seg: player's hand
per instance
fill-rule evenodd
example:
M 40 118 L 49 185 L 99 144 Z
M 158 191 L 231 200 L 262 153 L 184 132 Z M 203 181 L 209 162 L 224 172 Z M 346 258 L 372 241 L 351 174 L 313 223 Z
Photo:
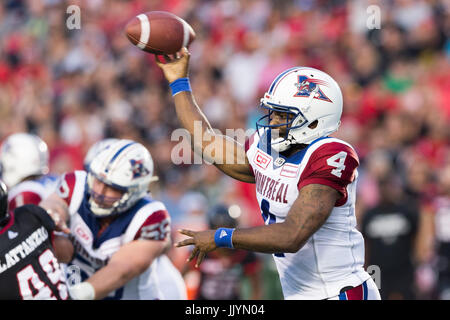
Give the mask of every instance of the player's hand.
M 190 55 L 188 49 L 184 47 L 173 56 L 165 55 L 164 56 L 166 62 L 165 63 L 161 61 L 158 55 L 155 55 L 156 64 L 161 68 L 163 72 L 165 77 L 168 81 L 170 83 L 180 78 L 184 78 L 188 76 L 189 61 Z
M 66 234 L 70 234 L 70 230 L 65 222 L 58 213 L 51 209 L 46 209 L 47 212 L 54 222 L 55 224 L 55 231 L 59 231 L 64 233 Z
M 217 247 L 214 240 L 215 230 L 210 230 L 197 232 L 189 230 L 185 230 L 183 229 L 178 232 L 191 238 L 186 239 L 175 244 L 176 247 L 181 247 L 189 245 L 195 245 L 194 249 L 193 249 L 191 254 L 188 259 L 188 262 L 192 261 L 198 254 L 197 262 L 195 266 L 198 267 L 201 263 L 208 252 L 215 250 Z

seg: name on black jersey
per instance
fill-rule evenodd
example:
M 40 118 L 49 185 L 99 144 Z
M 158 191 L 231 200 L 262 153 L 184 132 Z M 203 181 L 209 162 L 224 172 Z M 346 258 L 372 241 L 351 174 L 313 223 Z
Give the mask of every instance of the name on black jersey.
M 0 257 L 0 274 L 17 264 L 20 260 L 25 258 L 44 242 L 48 239 L 48 232 L 43 226 L 34 231 L 34 232 L 18 245 L 5 254 L 3 257 Z

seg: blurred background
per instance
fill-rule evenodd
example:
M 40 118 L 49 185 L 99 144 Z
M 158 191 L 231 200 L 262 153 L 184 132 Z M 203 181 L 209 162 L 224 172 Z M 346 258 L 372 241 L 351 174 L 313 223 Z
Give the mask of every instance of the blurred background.
M 377 265 L 381 272 L 381 293 L 383 299 L 450 299 L 450 1 L 442 0 L 327 1 L 211 0 L 83 0 L 3 0 L 0 5 L 0 141 L 15 132 L 30 132 L 39 135 L 50 147 L 50 171 L 56 174 L 83 168 L 83 159 L 90 146 L 97 141 L 109 137 L 136 139 L 147 146 L 153 157 L 159 182 L 152 186 L 152 196 L 164 202 L 170 212 L 174 232 L 179 227 L 200 229 L 208 227 L 207 213 L 215 204 L 225 204 L 240 226 L 253 226 L 263 224 L 252 185 L 231 180 L 210 165 L 174 165 L 171 160 L 172 148 L 180 142 L 170 140 L 171 134 L 179 125 L 168 86 L 152 56 L 131 45 L 123 33 L 123 27 L 134 16 L 145 11 L 162 10 L 177 14 L 191 24 L 198 36 L 191 46 L 191 83 L 197 101 L 215 128 L 225 132 L 226 128 L 254 128 L 256 119 L 260 116 L 259 100 L 277 74 L 290 67 L 301 65 L 318 68 L 328 73 L 340 84 L 344 97 L 342 124 L 335 136 L 353 144 L 360 157 L 357 209 L 358 226 L 366 240 L 367 266 Z M 249 263 L 233 264 L 238 269 L 239 298 L 282 299 L 277 275 L 270 255 L 256 254 Z M 186 252 L 176 250 L 170 254 L 176 266 L 184 273 L 191 299 L 197 298 L 201 278 L 197 269 L 187 270 L 184 264 Z M 81 13 L 81 29 L 68 30 L 66 23 L 70 15 L 66 11 L 70 5 L 78 5 Z M 366 10 L 375 4 L 381 13 L 381 28 L 367 28 L 371 13 Z

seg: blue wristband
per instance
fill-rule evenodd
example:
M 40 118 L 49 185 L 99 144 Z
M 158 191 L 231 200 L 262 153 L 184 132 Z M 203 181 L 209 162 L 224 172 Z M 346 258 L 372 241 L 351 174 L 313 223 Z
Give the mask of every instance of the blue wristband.
M 232 236 L 235 229 L 233 228 L 220 228 L 216 230 L 214 238 L 215 243 L 217 247 L 234 248 L 232 242 Z
M 174 96 L 178 93 L 183 91 L 187 91 L 191 92 L 190 81 L 189 83 L 189 78 L 180 78 L 176 80 L 169 84 L 170 87 L 172 92 L 172 96 Z

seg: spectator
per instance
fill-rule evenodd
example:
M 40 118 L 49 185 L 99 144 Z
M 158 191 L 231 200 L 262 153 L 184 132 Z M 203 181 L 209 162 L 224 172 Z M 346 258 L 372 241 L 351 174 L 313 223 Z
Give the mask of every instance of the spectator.
M 379 181 L 380 199 L 379 204 L 366 212 L 363 216 L 362 226 L 362 230 L 366 243 L 366 262 L 368 266 L 373 265 L 377 265 L 381 271 L 381 288 L 380 293 L 383 300 L 388 299 L 414 299 L 414 260 L 415 240 L 417 235 L 418 223 L 418 211 L 411 209 L 402 194 L 398 179 L 390 173 Z

